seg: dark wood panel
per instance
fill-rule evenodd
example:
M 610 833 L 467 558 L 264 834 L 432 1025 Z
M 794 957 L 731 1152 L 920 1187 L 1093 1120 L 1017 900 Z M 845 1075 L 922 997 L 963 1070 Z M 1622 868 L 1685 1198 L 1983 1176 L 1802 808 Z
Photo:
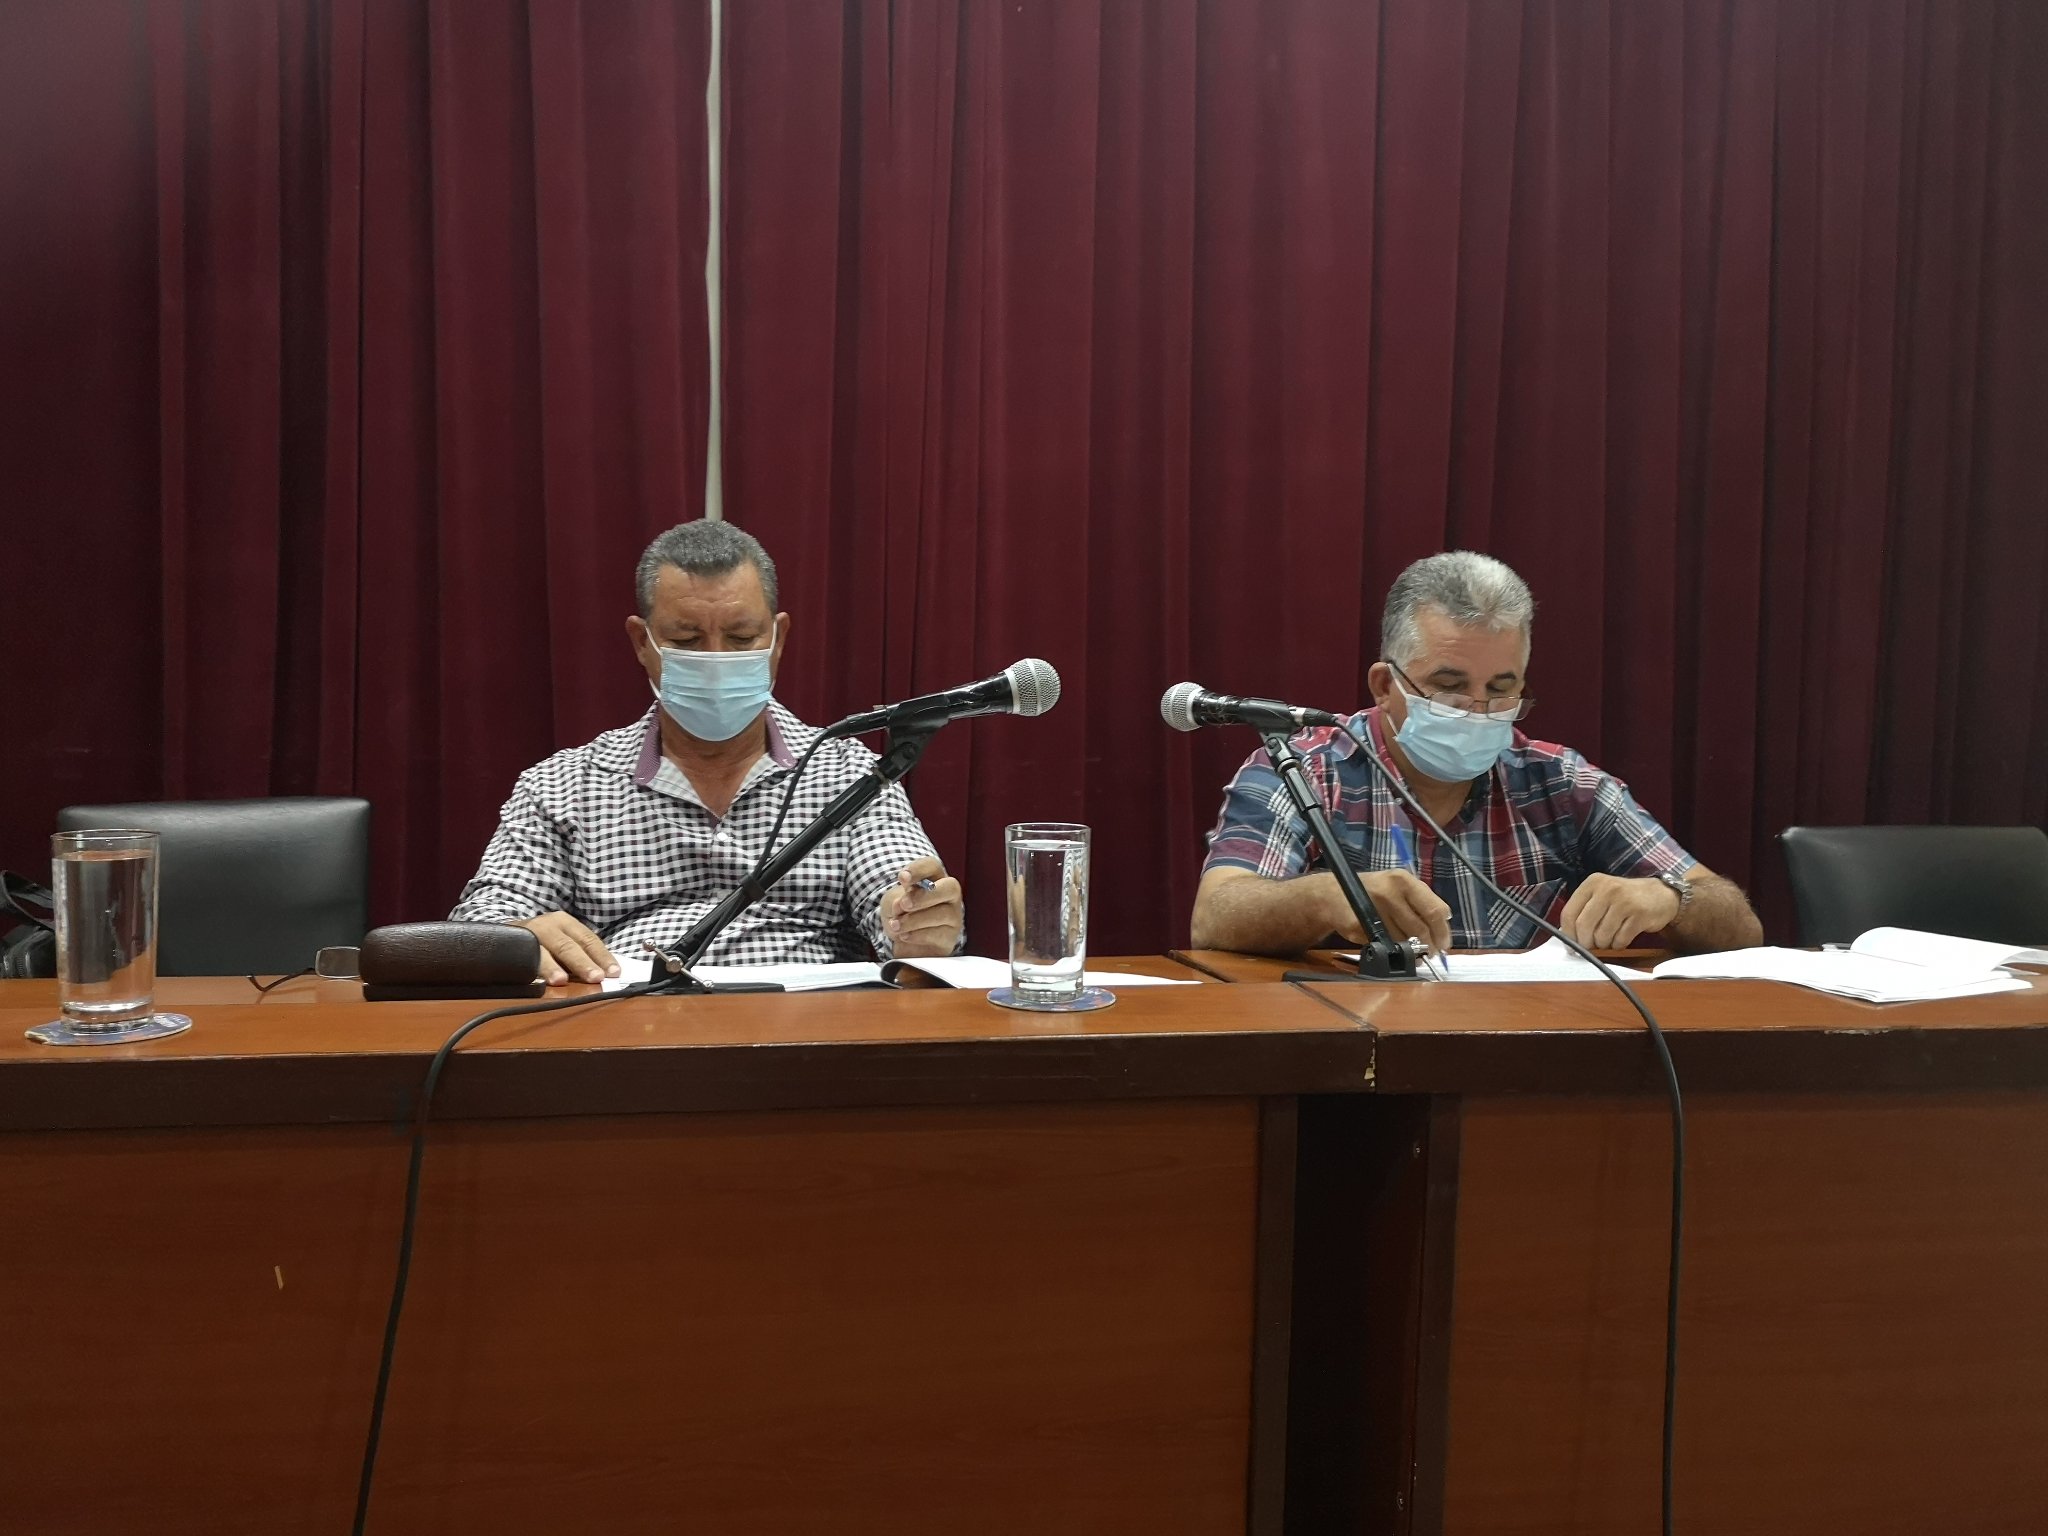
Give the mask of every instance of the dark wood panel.
M 1456 1101 L 1390 1097 L 1328 1096 L 1300 1101 L 1293 1345 L 1290 1380 L 1287 1529 L 1291 1536 L 1338 1536 L 1436 1530 L 1442 1475 L 1458 1145 Z
M 1042 1101 L 1348 1091 L 1364 1087 L 1369 1044 L 1354 1020 L 1291 987 L 1133 987 L 1100 1014 L 1041 1016 L 993 1007 L 978 993 L 933 991 L 641 998 L 494 1022 L 467 1039 L 445 1076 L 437 1114 L 450 1119 L 882 1105 Z M 20 1034 L 42 1011 L 10 1005 L 14 983 L 0 983 L 0 1129 L 403 1120 L 434 1049 L 478 1007 L 470 1002 L 194 1005 L 191 1032 L 145 1045 L 65 1050 L 29 1044 Z
M 1696 1095 L 1689 1104 L 1689 1198 L 1678 1425 L 1677 1525 L 1690 1536 L 1924 1536 L 1927 1532 L 2036 1533 L 2048 1527 L 2048 1212 L 2048 1095 L 1872 1096 L 1845 1098 Z M 1444 1531 L 1463 1536 L 1564 1531 L 1635 1536 L 1656 1526 L 1669 1129 L 1657 1100 L 1529 1099 L 1466 1102 L 1463 1118 Z
M 473 1123 L 438 1131 L 428 1162 L 422 1223 L 372 1528 L 381 1536 L 477 1532 L 850 1533 L 1245 1532 L 1259 1189 L 1256 1102 L 1201 1103 Z M 404 1146 L 376 1127 L 0 1136 L 0 1202 L 12 1243 L 0 1280 L 9 1351 L 0 1409 L 0 1525 L 45 1536 L 127 1533 L 285 1536 L 346 1530 L 390 1267 Z
M 1291 1345 L 1299 1115 L 1298 1101 L 1291 1096 L 1262 1100 L 1260 1127 L 1260 1170 L 1250 1453 L 1247 1474 L 1248 1536 L 1281 1536 L 1285 1528 L 1290 1349 Z

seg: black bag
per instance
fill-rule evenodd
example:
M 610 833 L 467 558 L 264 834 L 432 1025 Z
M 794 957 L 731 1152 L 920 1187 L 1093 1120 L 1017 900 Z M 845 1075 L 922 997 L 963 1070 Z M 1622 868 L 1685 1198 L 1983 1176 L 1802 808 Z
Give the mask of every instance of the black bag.
M 56 975 L 56 948 L 52 891 L 10 872 L 0 871 L 0 929 L 7 930 L 0 934 L 0 979 L 50 978 Z

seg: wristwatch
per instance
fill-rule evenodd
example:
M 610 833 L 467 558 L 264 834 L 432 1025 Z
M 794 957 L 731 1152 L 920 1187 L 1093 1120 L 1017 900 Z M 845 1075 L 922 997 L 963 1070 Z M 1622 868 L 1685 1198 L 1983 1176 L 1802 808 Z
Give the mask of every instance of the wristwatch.
M 1694 884 L 1684 876 L 1671 871 L 1665 871 L 1659 873 L 1654 877 L 1673 891 L 1678 898 L 1681 915 L 1695 896 Z

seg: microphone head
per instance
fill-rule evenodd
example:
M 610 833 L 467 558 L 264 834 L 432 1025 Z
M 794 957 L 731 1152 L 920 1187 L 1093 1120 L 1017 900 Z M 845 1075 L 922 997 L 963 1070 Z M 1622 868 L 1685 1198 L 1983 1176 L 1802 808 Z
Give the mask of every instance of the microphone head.
M 1160 702 L 1160 713 L 1166 724 L 1179 731 L 1190 732 L 1198 728 L 1200 723 L 1194 715 L 1195 702 L 1206 692 L 1199 684 L 1192 682 L 1181 682 L 1167 689 Z
M 1015 702 L 1011 713 L 1022 716 L 1037 716 L 1047 712 L 1058 702 L 1061 690 L 1060 678 L 1055 669 L 1045 661 L 1028 657 L 1006 668 L 1004 674 L 1010 685 Z

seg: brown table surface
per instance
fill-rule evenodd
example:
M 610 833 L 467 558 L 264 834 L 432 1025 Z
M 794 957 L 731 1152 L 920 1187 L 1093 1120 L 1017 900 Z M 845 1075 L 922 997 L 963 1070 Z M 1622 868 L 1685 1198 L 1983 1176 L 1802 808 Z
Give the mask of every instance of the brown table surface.
M 636 998 L 488 1023 L 462 1044 L 437 1096 L 437 1118 L 841 1107 L 1352 1091 L 1363 1087 L 1370 1043 L 1352 1015 L 1294 987 L 1195 986 L 1128 988 L 1109 1010 L 1048 1016 L 994 1007 L 980 993 L 934 989 Z M 295 980 L 260 998 L 243 978 L 164 978 L 158 1004 L 192 1014 L 194 1029 L 169 1039 L 126 1046 L 58 1049 L 26 1041 L 24 1031 L 55 1012 L 54 982 L 0 982 L 0 1129 L 363 1121 L 403 1119 L 428 1059 L 458 1025 L 492 1005 L 474 1000 L 364 1004 L 355 983 Z M 1172 960 L 1150 957 L 1094 961 L 1093 969 L 1201 978 Z
M 1585 983 L 1485 984 L 1339 982 L 1133 988 L 1099 1014 L 1040 1016 L 992 1007 L 979 994 L 946 989 L 634 999 L 492 1023 L 466 1042 L 443 1087 L 438 1113 L 462 1117 L 1319 1092 L 1488 1093 L 1655 1090 L 1660 1073 L 1641 1020 L 1614 988 Z M 84 1050 L 41 1047 L 22 1038 L 55 1007 L 52 982 L 0 982 L 0 1129 L 384 1120 L 403 1116 L 427 1057 L 481 1005 L 471 1002 L 361 1004 L 355 984 L 296 980 L 259 999 L 240 977 L 165 979 L 160 1002 L 193 1013 L 195 1029 L 162 1042 Z M 2024 992 L 1943 1002 L 1874 1006 L 1777 983 L 1658 981 L 1639 990 L 1665 1029 L 1684 1086 L 1716 1089 L 2048 1087 L 2048 977 Z M 1186 961 L 1210 971 L 1262 975 L 1289 963 L 1191 952 Z M 1098 961 L 1098 968 L 1193 976 L 1174 959 Z
M 1666 1032 L 1683 1087 L 1716 1089 L 2017 1088 L 2048 1086 L 2048 975 L 2036 972 L 2029 991 L 1924 1003 L 1873 1005 L 1782 983 L 1658 980 L 1637 989 Z M 1289 969 L 1332 969 L 1332 982 L 1301 987 L 1355 1018 L 1373 1037 L 1372 1086 L 1376 1091 L 1487 1093 L 1650 1090 L 1662 1081 L 1644 1023 L 1616 988 L 1598 983 L 1487 983 L 1336 981 L 1326 950 L 1292 960 L 1184 950 L 1175 957 L 1219 977 L 1260 986 Z

